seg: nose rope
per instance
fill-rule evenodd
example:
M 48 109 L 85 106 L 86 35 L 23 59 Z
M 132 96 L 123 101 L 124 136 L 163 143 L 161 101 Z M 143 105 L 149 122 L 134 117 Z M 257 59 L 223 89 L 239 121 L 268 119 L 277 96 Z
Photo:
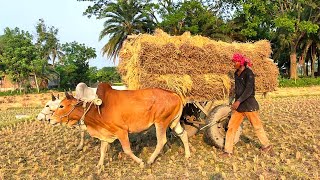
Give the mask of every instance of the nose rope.
M 61 120 L 63 117 L 67 117 L 68 121 L 67 119 L 67 125 L 69 121 L 69 116 L 76 107 L 77 104 L 72 106 L 74 107 L 65 115 L 59 117 L 60 119 L 60 122 L 63 122 Z
M 69 117 L 70 115 L 80 103 L 83 103 L 82 107 L 84 108 L 84 112 L 79 121 L 78 120 L 78 125 L 81 126 L 81 125 L 85 125 L 84 118 L 85 120 L 85 116 L 88 112 L 93 104 L 97 104 L 96 99 L 95 99 L 91 101 L 89 101 L 90 103 L 88 107 L 89 108 L 86 108 L 86 104 L 89 103 L 86 101 L 81 101 L 81 100 L 76 104 L 71 106 L 73 106 L 73 107 L 68 113 L 59 117 L 60 121 L 61 122 L 62 122 L 62 118 L 67 117 L 68 121 L 67 119 L 67 124 L 68 124 L 70 120 Z M 98 112 L 100 115 L 100 110 L 99 106 L 101 103 L 97 105 L 98 107 Z
M 94 102 L 95 101 L 91 101 L 87 109 L 86 107 L 86 103 L 88 102 L 85 101 L 83 106 L 84 108 L 84 114 L 82 116 L 79 121 L 79 126 L 84 125 L 85 125 L 84 120 L 85 116 L 90 109 L 92 105 Z
M 81 103 L 81 100 L 80 102 L 76 103 L 78 104 L 72 105 L 73 107 L 67 114 L 60 116 L 59 115 L 60 124 L 62 121 L 60 120 L 64 117 L 67 117 L 68 121 L 67 119 L 67 124 L 69 121 L 69 116 L 76 107 L 77 105 Z

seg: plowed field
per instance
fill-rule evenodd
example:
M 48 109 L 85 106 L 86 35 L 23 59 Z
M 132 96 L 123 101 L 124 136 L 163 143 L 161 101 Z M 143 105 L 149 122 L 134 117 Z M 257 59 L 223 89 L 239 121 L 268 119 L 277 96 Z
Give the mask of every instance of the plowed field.
M 83 151 L 76 151 L 80 135 L 78 130 L 60 126 L 53 126 L 33 120 L 17 120 L 14 115 L 21 114 L 35 116 L 40 110 L 39 106 L 50 98 L 49 94 L 39 96 L 33 99 L 30 94 L 26 102 L 13 100 L 15 97 L 0 97 L 1 104 L 0 125 L 0 179 L 320 179 L 320 173 L 320 102 L 319 87 L 298 89 L 281 89 L 263 98 L 257 94 L 257 98 L 261 106 L 260 115 L 264 123 L 265 129 L 274 147 L 275 156 L 259 153 L 260 145 L 248 120 L 243 123 L 243 131 L 240 142 L 235 146 L 233 157 L 226 159 L 219 157 L 221 151 L 205 143 L 202 133 L 190 139 L 192 157 L 185 161 L 183 147 L 179 139 L 168 134 L 169 140 L 169 147 L 165 149 L 153 165 L 142 169 L 123 153 L 119 142 L 115 141 L 111 146 L 111 151 L 105 161 L 105 167 L 101 170 L 96 169 L 100 153 L 100 141 L 87 135 Z M 152 129 L 145 134 L 138 134 L 130 136 L 133 152 L 146 161 L 155 148 L 156 138 Z M 141 141 L 136 141 L 138 136 L 142 137 Z M 16 105 L 11 107 L 9 100 Z

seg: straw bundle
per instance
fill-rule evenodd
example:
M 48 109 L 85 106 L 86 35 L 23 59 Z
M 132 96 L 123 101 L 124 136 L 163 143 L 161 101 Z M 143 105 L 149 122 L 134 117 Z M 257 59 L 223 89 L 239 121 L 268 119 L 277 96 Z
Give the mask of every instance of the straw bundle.
M 156 30 L 155 35 L 145 34 L 140 35 L 133 39 L 127 40 L 120 51 L 120 62 L 118 68 L 119 73 L 122 75 L 122 79 L 129 89 L 138 89 L 152 87 L 158 87 L 174 91 L 184 96 L 190 101 L 198 101 L 219 100 L 228 97 L 232 86 L 234 69 L 231 59 L 234 53 L 242 53 L 253 62 L 253 70 L 256 75 L 256 91 L 267 92 L 272 91 L 277 85 L 278 70 L 274 63 L 270 61 L 271 47 L 269 42 L 264 40 L 253 43 L 228 43 L 220 41 L 215 41 L 205 37 L 199 36 L 191 36 L 189 32 L 185 33 L 180 36 L 171 36 L 160 30 Z

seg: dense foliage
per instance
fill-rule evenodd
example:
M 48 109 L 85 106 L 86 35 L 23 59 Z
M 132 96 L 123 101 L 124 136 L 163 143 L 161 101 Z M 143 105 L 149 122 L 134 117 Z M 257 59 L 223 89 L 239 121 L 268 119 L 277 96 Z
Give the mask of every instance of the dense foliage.
M 115 84 L 121 82 L 121 78 L 119 74 L 116 69 L 116 67 L 103 67 L 103 68 L 98 70 L 96 67 L 90 67 L 89 70 L 89 76 L 88 76 L 90 81 L 89 84 L 92 85 L 97 82 L 109 82 L 113 84 Z
M 40 67 L 43 65 L 44 61 L 40 56 L 35 45 L 32 42 L 32 37 L 30 33 L 19 29 L 19 28 L 12 29 L 6 28 L 3 35 L 0 40 L 0 44 L 2 44 L 2 52 L 0 56 L 1 63 L 3 67 L 2 71 L 6 74 L 9 75 L 12 81 L 17 83 L 19 87 L 27 87 L 28 85 L 30 74 L 33 74 L 39 71 Z
M 88 70 L 89 72 L 89 59 L 96 58 L 95 49 L 90 47 L 86 47 L 84 44 L 80 44 L 76 42 L 70 42 L 72 43 L 68 43 L 62 44 L 61 48 L 64 53 L 64 55 L 59 62 L 56 68 L 60 75 L 60 83 L 61 87 L 66 88 L 74 88 L 79 82 L 83 82 L 88 83 L 89 81 Z
M 317 85 L 320 85 L 320 78 L 318 77 L 319 78 L 302 77 L 303 78 L 294 79 L 280 78 L 279 81 L 279 87 L 305 87 Z
M 113 0 L 78 0 L 81 1 L 90 1 L 94 5 L 88 7 L 84 14 L 90 17 L 95 16 L 96 18 L 105 20 L 105 26 L 101 33 L 105 36 L 108 35 L 122 40 L 115 41 L 112 37 L 105 46 L 109 47 L 107 54 L 116 56 L 118 52 L 115 48 L 111 49 L 110 47 L 121 47 L 125 37 L 131 33 L 143 33 L 147 26 L 151 33 L 155 27 L 159 27 L 171 35 L 180 35 L 186 31 L 224 41 L 239 41 L 243 42 L 264 39 L 270 40 L 273 46 L 273 53 L 272 57 L 277 64 L 288 72 L 288 78 L 297 79 L 297 61 L 301 64 L 301 75 L 305 76 L 309 75 L 313 77 L 316 71 L 320 71 L 319 55 L 320 43 L 319 39 L 320 35 L 320 31 L 319 27 L 320 23 L 320 1 L 311 0 L 303 1 L 299 0 L 287 1 L 281 0 L 277 1 L 251 0 L 244 1 L 226 0 L 192 0 L 188 1 L 176 0 L 141 0 L 135 1 Z M 132 21 L 123 21 L 131 17 L 141 16 L 140 15 L 153 22 L 151 24 L 138 21 L 145 26 L 132 26 Z M 120 8 L 110 11 L 113 7 L 123 7 L 128 4 L 134 2 L 134 6 L 129 10 L 125 8 Z M 124 32 L 116 30 L 121 27 L 123 31 L 123 26 L 133 28 Z M 121 26 L 110 22 L 112 21 L 122 23 Z M 105 31 L 109 29 L 115 31 Z M 116 16 L 111 15 L 115 12 Z
M 95 67 L 89 68 L 89 60 L 96 58 L 96 51 L 94 48 L 75 42 L 60 44 L 58 37 L 58 30 L 54 26 L 48 27 L 41 18 L 36 26 L 36 35 L 33 37 L 30 33 L 18 28 L 13 29 L 7 28 L 4 30 L 4 34 L 0 36 L 0 78 L 7 76 L 13 83 L 18 85 L 21 94 L 22 89 L 26 92 L 32 92 L 30 83 L 35 81 L 37 91 L 40 92 L 39 84 L 44 81 L 57 83 L 50 86 L 61 89 L 74 89 L 79 82 L 84 82 L 90 84 L 100 81 L 121 82 L 120 78 L 114 67 L 105 67 L 99 70 Z M 10 93 L 16 93 L 14 90 Z

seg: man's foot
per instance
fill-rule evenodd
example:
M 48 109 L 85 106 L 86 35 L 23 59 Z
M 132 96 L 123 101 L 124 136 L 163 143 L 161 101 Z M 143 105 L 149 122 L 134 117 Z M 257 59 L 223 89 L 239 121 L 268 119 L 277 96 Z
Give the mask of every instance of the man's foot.
M 228 158 L 232 157 L 232 154 L 227 152 L 225 152 L 221 154 L 220 153 L 220 157 L 224 158 Z
M 267 145 L 269 146 L 262 147 L 261 146 L 260 151 L 266 153 L 272 150 L 272 148 L 273 150 L 272 145 Z
M 273 150 L 273 149 L 272 145 L 267 145 L 269 146 L 261 147 L 260 149 L 261 153 L 266 153 L 270 155 L 270 156 L 274 156 L 275 154 Z

